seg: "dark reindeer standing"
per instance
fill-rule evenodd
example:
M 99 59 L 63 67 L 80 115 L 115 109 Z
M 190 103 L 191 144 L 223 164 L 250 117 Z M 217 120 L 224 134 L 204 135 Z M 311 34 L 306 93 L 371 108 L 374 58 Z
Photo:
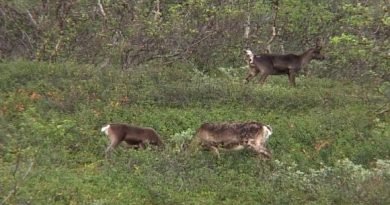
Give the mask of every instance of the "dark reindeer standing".
M 247 83 L 255 76 L 260 73 L 260 79 L 259 81 L 262 86 L 264 84 L 268 75 L 278 75 L 287 74 L 289 78 L 289 82 L 290 86 L 295 86 L 295 78 L 297 74 L 301 68 L 306 66 L 312 59 L 320 60 L 324 60 L 326 58 L 321 53 L 322 45 L 322 41 L 318 38 L 315 48 L 311 48 L 306 51 L 300 55 L 290 54 L 284 55 L 266 54 L 254 55 L 252 51 L 248 50 L 245 50 L 246 54 L 246 59 L 248 63 L 249 67 L 249 71 L 246 80 Z

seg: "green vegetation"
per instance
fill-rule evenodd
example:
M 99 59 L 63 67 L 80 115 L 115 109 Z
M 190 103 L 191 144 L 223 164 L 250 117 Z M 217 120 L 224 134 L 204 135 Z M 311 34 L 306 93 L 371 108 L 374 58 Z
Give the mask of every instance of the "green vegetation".
M 387 89 L 315 77 L 299 77 L 296 88 L 289 88 L 286 76 L 271 76 L 263 88 L 254 83 L 242 84 L 245 68 L 217 69 L 207 75 L 200 72 L 190 65 L 161 66 L 158 61 L 140 65 L 131 70 L 124 70 L 66 63 L 55 64 L 25 61 L 13 61 L 0 64 L 0 189 L 0 202 L 7 204 L 303 204 L 390 204 L 390 170 L 390 118 L 387 111 L 390 102 L 382 90 Z M 270 124 L 274 130 L 268 145 L 273 152 L 273 160 L 263 161 L 250 151 L 222 152 L 219 160 L 209 152 L 186 150 L 197 127 L 203 122 L 244 121 L 254 120 Z M 124 122 L 155 128 L 162 136 L 167 145 L 164 151 L 150 149 L 138 151 L 120 147 L 107 162 L 103 154 L 108 141 L 100 131 L 101 126 L 109 122 Z
M 390 40 L 390 4 L 388 0 L 234 0 L 114 0 L 0 0 L 0 204 L 390 204 Z M 248 150 L 237 152 L 222 152 L 220 161 L 209 152 L 189 149 L 195 131 L 203 122 L 253 121 L 270 124 L 274 131 L 268 145 L 274 154 L 272 160 L 264 161 Z M 268 52 L 276 54 L 301 53 L 312 47 L 318 36 L 324 40 L 322 51 L 327 60 L 310 62 L 309 69 L 303 69 L 296 88 L 289 87 L 287 76 L 271 76 L 262 88 L 254 81 L 244 85 L 243 48 L 249 48 L 256 54 Z M 109 140 L 100 132 L 101 126 L 110 122 L 122 122 L 155 128 L 167 144 L 164 151 L 150 149 L 138 151 L 121 147 L 107 161 L 103 154 Z
M 300 53 L 313 46 L 316 38 L 321 37 L 325 40 L 324 51 L 328 57 L 327 62 L 315 68 L 315 73 L 325 77 L 376 82 L 390 78 L 389 52 L 390 48 L 389 34 L 390 30 L 390 3 L 386 0 L 249 0 L 147 0 L 10 0 L 0 0 L 0 59 L 7 58 L 13 59 L 22 57 L 28 59 L 53 62 L 61 62 L 70 60 L 102 66 L 113 65 L 128 69 L 161 58 L 165 64 L 181 61 L 193 64 L 200 70 L 209 71 L 215 67 L 237 67 L 242 65 L 242 50 L 247 47 L 257 54 L 269 50 L 273 53 Z

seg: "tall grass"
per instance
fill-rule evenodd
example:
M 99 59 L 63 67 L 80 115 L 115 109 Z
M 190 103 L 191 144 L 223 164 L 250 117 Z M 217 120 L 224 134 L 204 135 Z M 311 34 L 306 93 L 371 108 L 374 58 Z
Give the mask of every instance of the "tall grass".
M 296 88 L 288 87 L 287 78 L 271 76 L 262 88 L 257 83 L 242 84 L 245 69 L 226 70 L 221 69 L 213 75 L 201 74 L 186 64 L 173 67 L 160 67 L 154 64 L 141 66 L 127 71 L 115 69 L 99 69 L 89 65 L 78 65 L 74 63 L 56 64 L 18 61 L 0 64 L 0 164 L 0 201 L 9 204 L 218 204 L 300 204 L 304 203 L 323 204 L 389 204 L 390 144 L 388 139 L 390 135 L 389 116 L 378 111 L 389 105 L 385 97 L 375 90 L 353 84 L 312 77 L 299 77 Z M 197 127 L 203 122 L 248 121 L 253 120 L 271 124 L 274 131 L 268 145 L 273 152 L 273 160 L 261 161 L 251 151 L 231 152 L 222 152 L 220 161 L 206 151 L 192 152 L 186 149 Z M 105 160 L 103 153 L 108 140 L 99 132 L 101 126 L 109 122 L 123 122 L 155 128 L 162 136 L 167 145 L 164 151 L 150 149 L 139 151 L 119 148 L 109 161 Z

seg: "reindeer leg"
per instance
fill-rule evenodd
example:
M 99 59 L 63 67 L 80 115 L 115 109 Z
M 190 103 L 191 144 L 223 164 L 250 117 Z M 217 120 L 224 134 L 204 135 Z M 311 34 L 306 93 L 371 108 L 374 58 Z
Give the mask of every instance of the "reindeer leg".
M 263 147 L 259 148 L 257 152 L 260 154 L 261 154 L 267 158 L 268 159 L 270 159 L 272 155 L 271 154 L 267 148 Z
M 211 146 L 210 149 L 216 154 L 218 159 L 220 159 L 220 156 L 219 151 L 217 147 Z
M 290 86 L 294 86 L 295 87 L 296 86 L 295 79 L 296 73 L 295 72 L 291 72 L 288 74 L 289 78 L 289 82 Z
M 261 155 L 267 158 L 268 159 L 270 159 L 272 155 L 271 154 L 268 149 L 262 146 L 258 147 L 253 150 L 260 155 Z
M 121 141 L 115 138 L 112 138 L 110 145 L 109 145 L 105 151 L 106 158 L 107 158 L 111 150 L 114 150 L 120 142 Z
M 259 73 L 255 70 L 251 69 L 248 73 L 247 77 L 245 79 L 247 84 L 248 83 L 249 83 L 250 80 L 258 74 Z
M 125 147 L 138 150 L 140 148 L 140 144 L 138 143 L 126 142 L 126 144 L 127 146 Z
M 251 73 L 249 73 L 245 79 L 245 82 L 246 84 L 250 82 L 249 81 L 256 75 L 254 75 Z
M 247 145 L 254 151 L 260 155 L 262 155 L 266 157 L 268 159 L 272 158 L 271 157 L 271 154 L 267 148 L 262 145 L 258 145 L 254 144 L 252 140 L 250 140 Z
M 138 145 L 140 149 L 145 149 L 146 147 L 146 145 L 147 143 L 142 142 L 138 144 Z
M 264 73 L 263 74 L 262 73 L 259 81 L 260 85 L 264 85 L 265 82 L 268 76 L 268 74 Z

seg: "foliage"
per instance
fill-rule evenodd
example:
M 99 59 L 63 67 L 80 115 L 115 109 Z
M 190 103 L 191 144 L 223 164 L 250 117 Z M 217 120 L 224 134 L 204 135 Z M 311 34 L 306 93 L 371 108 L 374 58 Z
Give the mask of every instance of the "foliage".
M 218 203 L 231 204 L 300 204 L 304 203 L 323 204 L 335 203 L 348 204 L 389 204 L 389 131 L 388 99 L 386 95 L 386 84 L 379 88 L 360 86 L 356 84 L 305 76 L 298 77 L 298 88 L 289 88 L 286 77 L 272 76 L 263 88 L 254 83 L 242 84 L 245 69 L 239 68 L 216 68 L 214 72 L 206 74 L 187 64 L 177 64 L 173 66 L 161 66 L 158 61 L 138 66 L 131 70 L 121 70 L 114 67 L 100 69 L 90 65 L 79 65 L 71 62 L 58 64 L 23 61 L 13 61 L 0 64 L 0 133 L 0 201 L 12 204 L 30 203 L 71 204 L 214 204 Z M 197 128 L 204 122 L 247 121 L 253 120 L 270 124 L 274 131 L 268 145 L 273 153 L 273 159 L 268 161 L 259 160 L 255 154 L 247 150 L 236 152 L 221 152 L 221 160 L 206 151 L 187 149 Z M 133 150 L 120 147 L 109 160 L 104 160 L 104 150 L 108 142 L 100 131 L 101 126 L 109 122 L 123 122 L 155 128 L 167 144 L 164 150 Z
M 72 60 L 85 63 L 90 63 L 104 67 L 111 65 L 120 65 L 124 68 L 131 69 L 138 65 L 160 59 L 162 64 L 174 64 L 181 62 L 192 64 L 201 71 L 212 72 L 217 67 L 236 67 L 242 65 L 242 49 L 248 47 L 259 53 L 264 52 L 272 34 L 272 26 L 276 26 L 276 37 L 271 43 L 272 53 L 300 53 L 313 46 L 316 38 L 321 37 L 325 39 L 325 54 L 328 58 L 325 63 L 313 64 L 310 74 L 315 76 L 353 80 L 361 82 L 374 81 L 377 86 L 389 79 L 389 43 L 388 35 L 390 27 L 389 14 L 390 5 L 387 1 L 339 0 L 322 1 L 302 0 L 222 1 L 218 0 L 152 1 L 101 0 L 97 1 L 71 0 L 40 1 L 36 0 L 0 0 L 0 58 L 25 58 L 51 62 Z M 244 30 L 249 29 L 249 36 L 244 38 Z

